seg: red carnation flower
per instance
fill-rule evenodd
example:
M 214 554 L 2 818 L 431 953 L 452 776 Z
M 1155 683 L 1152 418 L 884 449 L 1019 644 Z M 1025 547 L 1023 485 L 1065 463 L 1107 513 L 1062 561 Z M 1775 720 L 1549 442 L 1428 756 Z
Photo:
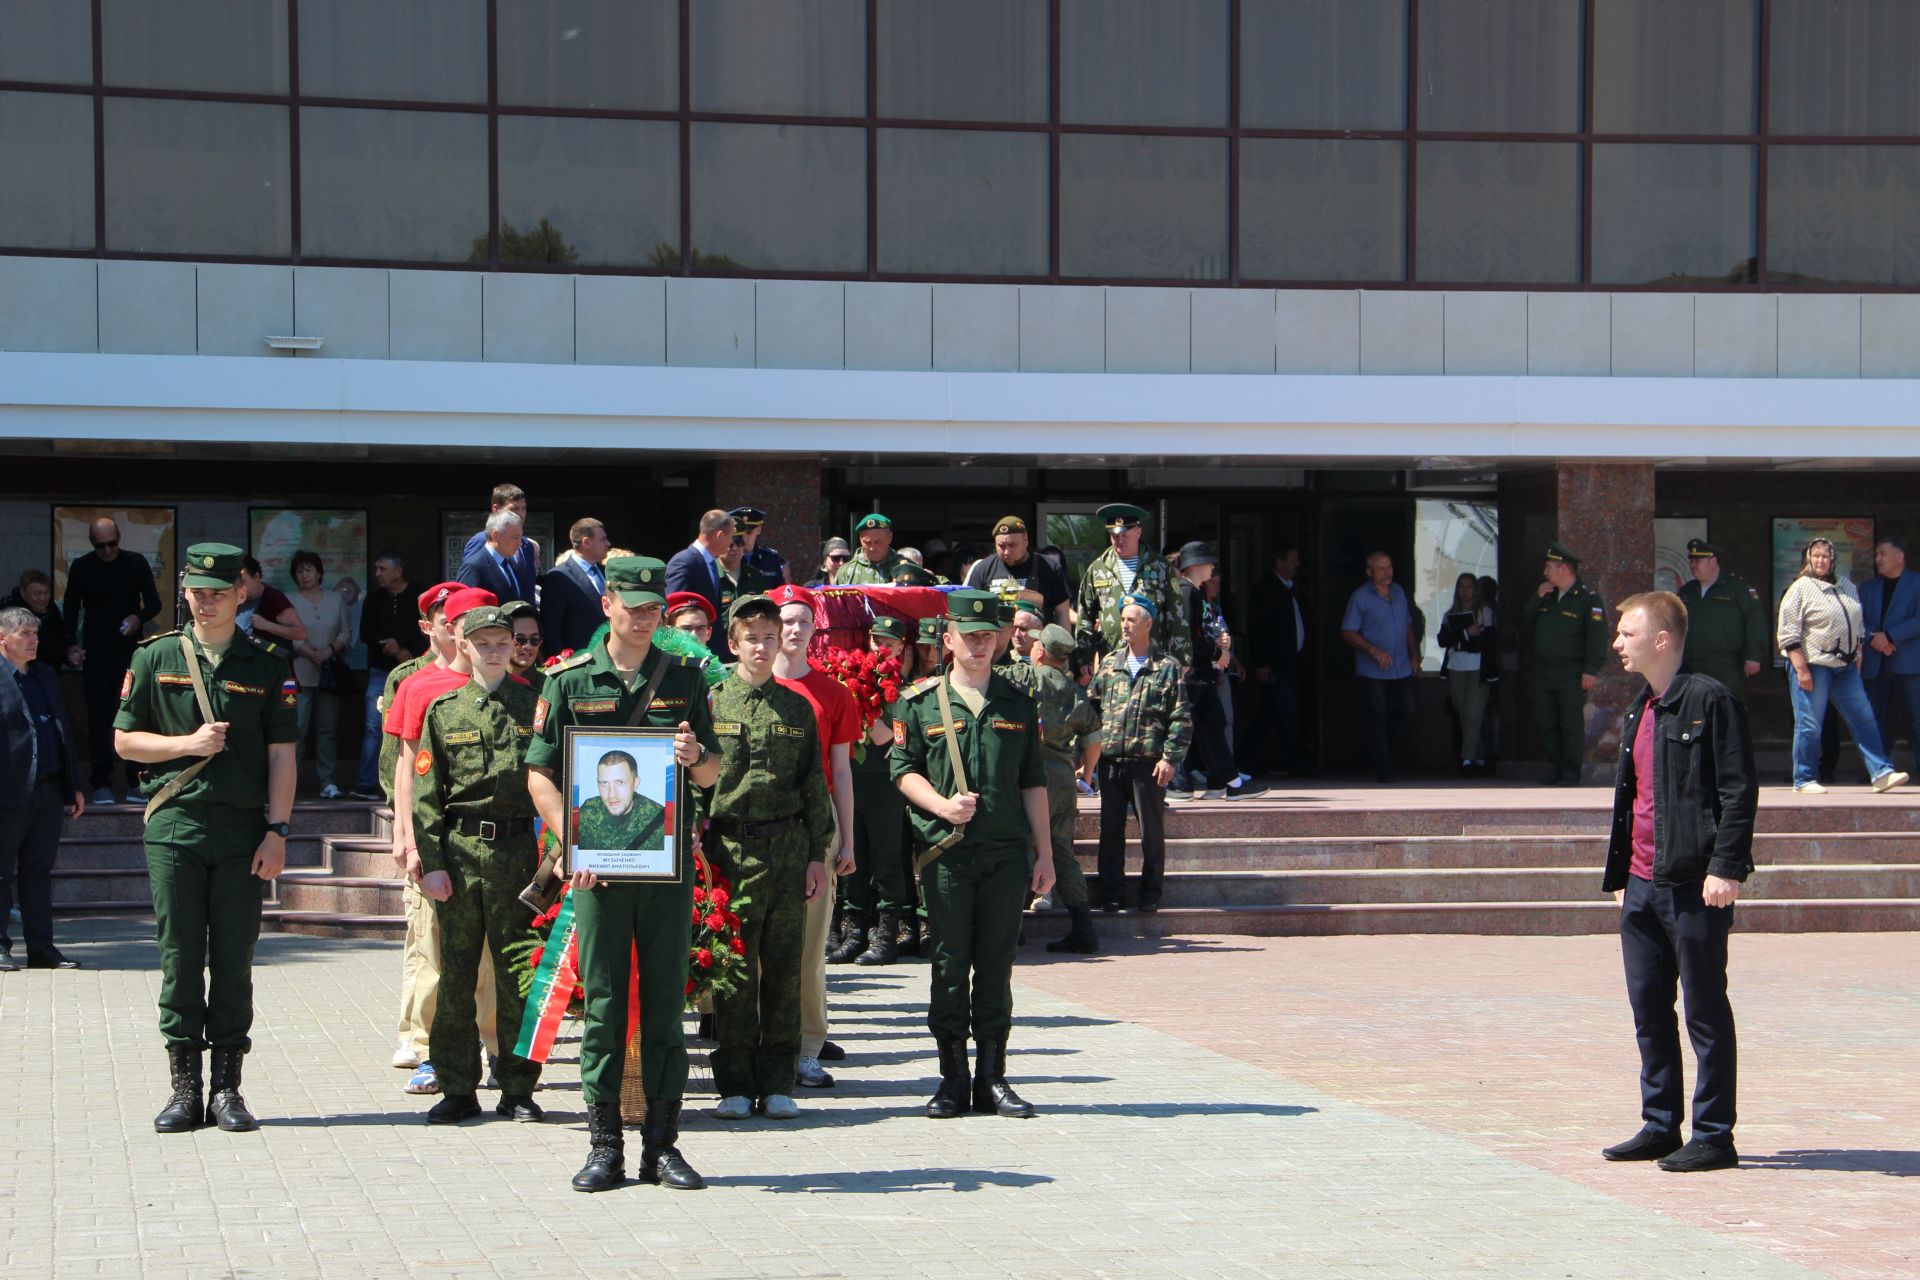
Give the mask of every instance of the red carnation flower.
M 719 909 L 725 909 L 731 900 L 729 892 L 724 888 L 718 888 L 713 891 L 709 899 L 712 906 Z
M 741 926 L 741 920 L 738 915 L 728 910 L 725 914 L 727 928 L 737 931 Z
M 729 941 L 729 946 L 733 954 L 737 956 L 744 956 L 746 953 L 746 945 L 742 939 L 736 936 Z
M 530 967 L 537 970 L 542 960 L 544 953 L 544 945 L 538 945 L 529 954 L 529 963 Z
M 725 926 L 724 918 L 720 912 L 716 911 L 707 914 L 704 919 L 705 926 L 710 930 L 718 931 Z
M 695 992 L 697 988 L 697 982 L 690 977 L 685 986 L 685 995 L 691 997 Z
M 714 956 L 710 949 L 703 947 L 696 952 L 694 959 L 701 968 L 710 968 L 714 962 Z
M 692 901 L 697 904 L 707 901 L 707 891 L 699 887 L 695 887 L 692 892 Z
M 697 907 L 691 911 L 691 922 L 697 928 L 702 922 L 703 917 L 701 910 Z

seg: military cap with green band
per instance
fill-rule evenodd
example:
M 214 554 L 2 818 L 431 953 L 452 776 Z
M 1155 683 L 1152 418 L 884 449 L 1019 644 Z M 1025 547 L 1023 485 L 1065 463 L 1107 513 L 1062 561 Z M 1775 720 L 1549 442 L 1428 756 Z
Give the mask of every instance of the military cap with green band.
M 193 544 L 187 550 L 183 567 L 185 571 L 184 586 L 189 588 L 208 589 L 221 589 L 233 587 L 244 567 L 245 551 L 226 543 L 207 542 Z
M 505 606 L 481 606 L 465 612 L 459 620 L 460 634 L 468 638 L 478 631 L 491 628 L 511 630 L 512 616 Z
M 870 625 L 870 634 L 902 641 L 909 641 L 910 635 L 908 624 L 899 618 L 884 615 L 875 617 Z
M 998 630 L 1000 626 L 1000 602 L 992 593 L 978 590 L 964 589 L 948 593 L 946 619 L 962 633 L 992 630 Z
M 607 593 L 614 596 L 625 606 L 634 607 L 650 604 L 665 605 L 666 565 L 657 559 L 640 556 L 609 557 L 603 566 Z
M 904 560 L 893 569 L 892 580 L 894 585 L 918 587 L 929 587 L 937 585 L 937 577 L 920 565 Z
M 727 620 L 729 626 L 751 607 L 777 621 L 780 614 L 780 606 L 765 593 L 754 593 L 739 597 L 728 607 Z
M 996 604 L 998 621 L 1001 626 L 1008 626 L 1012 625 L 1019 610 L 1019 605 L 1017 601 L 1008 599 L 996 599 Z
M 1099 508 L 1096 514 L 1098 522 L 1110 531 L 1138 526 L 1148 518 L 1148 512 L 1137 505 L 1126 503 L 1111 503 Z
M 945 620 L 945 615 L 923 617 L 919 623 L 916 642 L 920 644 L 934 645 L 939 643 Z

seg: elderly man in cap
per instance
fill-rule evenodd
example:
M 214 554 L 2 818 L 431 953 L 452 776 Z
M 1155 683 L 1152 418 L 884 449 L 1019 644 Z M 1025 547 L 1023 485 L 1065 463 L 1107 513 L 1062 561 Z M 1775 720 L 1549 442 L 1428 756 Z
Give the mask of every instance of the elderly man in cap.
M 831 579 L 835 585 L 885 584 L 894 582 L 896 572 L 901 564 L 908 562 L 892 549 L 893 531 L 891 519 L 878 511 L 861 516 L 854 524 L 853 531 L 860 548 L 850 561 L 840 566 Z
M 1133 504 L 1115 503 L 1101 507 L 1096 516 L 1108 531 L 1110 546 L 1090 563 L 1083 574 L 1074 613 L 1079 651 L 1093 661 L 1124 646 L 1120 616 L 1127 597 L 1138 596 L 1152 607 L 1152 641 L 1184 667 L 1192 658 L 1184 611 L 1171 566 L 1158 556 L 1142 553 L 1142 527 L 1148 512 Z
M 1026 661 L 1009 665 L 1001 674 L 1033 696 L 1041 719 L 1043 757 L 1047 781 L 1050 840 L 1055 879 L 1053 898 L 1068 911 L 1072 923 L 1068 934 L 1047 944 L 1048 952 L 1092 955 L 1098 950 L 1085 879 L 1074 853 L 1078 793 L 1075 782 L 1083 741 L 1099 728 L 1100 714 L 1066 670 L 1075 646 L 1071 632 L 1056 623 L 1035 627 L 1024 649 Z
M 1221 675 L 1232 662 L 1231 638 L 1217 609 L 1206 600 L 1203 587 L 1216 574 L 1218 561 L 1207 542 L 1193 541 L 1181 546 L 1176 562 L 1179 578 L 1179 589 L 1188 620 L 1193 663 L 1186 671 L 1187 696 L 1193 714 L 1194 744 L 1185 759 L 1177 762 L 1171 793 L 1176 798 L 1192 798 L 1194 786 L 1188 770 L 1196 765 L 1206 774 L 1205 799 L 1239 798 L 1263 789 L 1257 784 L 1242 782 L 1233 756 L 1224 705 L 1218 692 Z
M 744 564 L 754 572 L 763 587 L 770 588 L 787 583 L 789 579 L 788 568 L 783 556 L 770 546 L 762 546 L 760 540 L 768 517 L 766 512 L 754 506 L 739 506 L 727 513 L 734 519 L 736 534 L 744 540 Z
M 1534 693 L 1536 723 L 1553 770 L 1547 785 L 1579 786 L 1585 745 L 1585 694 L 1593 688 L 1609 648 L 1604 601 L 1579 578 L 1579 557 L 1558 542 L 1549 545 L 1537 598 L 1528 616 L 1535 652 Z
M 971 589 L 986 590 L 1003 596 L 1034 591 L 1043 622 L 1054 621 L 1068 627 L 1072 626 L 1071 593 L 1064 573 L 1051 562 L 1033 553 L 1028 525 L 1021 517 L 1010 515 L 997 520 L 992 529 L 994 553 L 975 562 L 967 575 L 965 585 Z
M 1677 594 L 1688 614 L 1686 661 L 1689 669 L 1716 679 L 1744 704 L 1746 681 L 1759 673 L 1771 647 L 1769 612 L 1757 589 L 1738 577 L 1722 572 L 1719 547 L 1698 538 L 1688 540 L 1687 553 L 1692 578 Z

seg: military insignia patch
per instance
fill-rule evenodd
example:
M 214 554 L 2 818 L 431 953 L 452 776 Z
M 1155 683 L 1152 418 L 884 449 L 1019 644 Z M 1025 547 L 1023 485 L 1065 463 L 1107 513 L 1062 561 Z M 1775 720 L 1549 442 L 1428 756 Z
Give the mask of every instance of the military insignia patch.
M 223 682 L 223 687 L 227 692 L 240 695 L 263 696 L 269 691 L 264 687 L 247 685 L 236 681 L 228 680 Z
M 1591 610 L 1591 618 L 1597 620 L 1603 619 L 1604 615 L 1604 608 L 1600 605 L 1594 605 Z
M 905 721 L 896 718 L 892 723 L 892 728 L 893 734 L 896 739 L 905 739 Z
M 804 737 L 804 730 L 800 728 L 781 724 L 772 725 L 772 731 L 776 736 L 791 737 Z
M 433 757 L 430 751 L 423 748 L 417 754 L 413 765 L 415 773 L 420 776 L 426 776 L 433 768 Z
M 482 734 L 477 730 L 467 730 L 444 734 L 443 740 L 447 746 L 480 744 Z
M 284 681 L 281 690 L 281 700 L 284 706 L 291 707 L 298 707 L 298 685 L 293 679 Z
M 998 730 L 1021 732 L 1026 728 L 1024 722 L 1017 722 L 996 718 L 993 722 L 993 727 Z
M 123 700 L 127 698 L 130 694 L 133 686 L 133 673 L 130 669 L 124 673 L 119 697 Z
M 617 699 L 595 699 L 593 700 L 574 700 L 570 702 L 570 708 L 575 715 L 594 715 L 611 713 L 617 709 Z
M 550 708 L 550 703 L 544 698 L 537 699 L 532 725 L 532 733 L 543 733 Z

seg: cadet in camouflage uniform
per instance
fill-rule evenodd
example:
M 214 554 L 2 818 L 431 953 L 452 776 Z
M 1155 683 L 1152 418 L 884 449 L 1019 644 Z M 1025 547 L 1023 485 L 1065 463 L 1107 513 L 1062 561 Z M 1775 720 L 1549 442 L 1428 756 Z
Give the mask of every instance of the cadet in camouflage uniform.
M 421 868 L 420 891 L 434 901 L 439 932 L 440 990 L 430 1029 L 429 1052 L 444 1094 L 426 1115 L 430 1124 L 455 1124 L 482 1114 L 476 1095 L 482 1075 L 474 995 L 484 950 L 498 957 L 524 936 L 531 919 L 517 897 L 535 871 L 534 810 L 527 788 L 525 760 L 537 698 L 530 684 L 510 674 L 513 620 L 504 608 L 485 606 L 469 610 L 460 618 L 461 645 L 473 672 L 468 684 L 438 696 L 427 709 L 414 762 L 413 834 Z M 541 1071 L 538 1064 L 512 1054 L 504 1037 L 496 1068 L 501 1090 L 496 1113 L 520 1122 L 538 1122 L 544 1114 L 531 1097 Z M 496 985 L 498 1024 L 516 1033 L 525 1007 L 518 983 L 510 979 Z
M 855 869 L 839 879 L 851 924 L 844 941 L 827 958 L 832 962 L 877 965 L 895 962 L 902 913 L 913 909 L 903 875 L 908 869 L 902 859 L 905 801 L 891 780 L 889 763 L 895 703 L 888 703 L 851 759 L 854 802 Z M 868 639 L 873 650 L 889 652 L 907 664 L 907 624 L 896 617 L 880 616 L 872 622 Z
M 265 887 L 282 871 L 295 789 L 296 693 L 285 662 L 236 627 L 243 551 L 227 544 L 201 543 L 187 548 L 184 583 L 192 626 L 148 639 L 135 651 L 122 684 L 113 748 L 122 759 L 151 766 L 146 775 L 147 815 L 144 838 L 161 966 L 159 1019 L 170 1062 L 172 1095 L 153 1123 L 161 1133 L 190 1131 L 210 1118 L 224 1131 L 250 1131 L 257 1126 L 239 1091 L 253 1013 L 252 965 Z M 212 1085 L 202 1107 L 202 1052 L 212 1049 Z M 198 670 L 212 717 L 203 718 L 192 675 Z M 181 786 L 174 785 L 189 769 L 198 771 Z M 191 670 L 183 638 L 195 652 Z
M 1700 539 L 1691 539 L 1686 547 L 1693 578 L 1677 592 L 1688 613 L 1688 632 L 1684 648 L 1687 668 L 1720 681 L 1744 706 L 1746 681 L 1758 673 L 1770 652 L 1771 638 L 1768 612 L 1757 588 L 1720 569 L 1718 548 Z
M 665 807 L 635 790 L 638 763 L 627 752 L 615 751 L 602 756 L 596 771 L 600 794 L 587 799 L 579 808 L 574 842 L 579 848 L 593 850 L 665 850 Z
M 938 1047 L 942 1083 L 925 1109 L 929 1118 L 954 1118 L 968 1111 L 967 1037 L 970 1030 L 977 1048 L 971 1103 L 976 1112 L 1026 1119 L 1034 1111 L 1006 1081 L 1005 1053 L 1012 1015 L 1011 977 L 1023 912 L 1031 894 L 1050 892 L 1054 879 L 1038 709 L 1032 697 L 990 666 L 998 619 L 996 598 L 984 591 L 960 590 L 949 593 L 945 641 L 954 669 L 917 683 L 897 701 L 890 772 L 907 801 L 922 862 L 922 881 L 933 948 L 928 1022 Z M 965 789 L 955 777 L 941 693 L 951 709 L 954 738 L 964 765 Z M 1037 857 L 1029 874 L 1029 847 Z
M 746 977 L 734 992 L 717 1000 L 712 1068 L 721 1103 L 712 1114 L 726 1120 L 748 1119 L 756 1103 L 769 1119 L 789 1119 L 800 1113 L 792 1097 L 801 1038 L 800 980 L 807 903 L 828 890 L 824 859 L 835 838 L 835 820 L 822 769 L 817 722 L 809 701 L 776 681 L 772 671 L 781 636 L 780 607 L 763 594 L 736 601 L 728 620 L 729 639 L 740 661 L 711 695 L 713 731 L 719 742 L 719 780 L 698 799 L 699 815 L 708 821 L 705 851 L 743 899 L 740 934 L 746 946 Z
M 912 564 L 892 550 L 892 521 L 886 516 L 876 512 L 861 517 L 854 525 L 854 533 L 860 548 L 849 561 L 839 567 L 832 579 L 833 585 L 887 584 L 896 582 L 895 575 L 901 564 Z
M 1049 952 L 1091 954 L 1098 951 L 1085 878 L 1074 853 L 1078 791 L 1075 782 L 1083 738 L 1100 727 L 1099 712 L 1065 669 L 1075 647 L 1071 633 L 1056 623 L 1038 628 L 1026 662 L 1009 665 L 1002 673 L 1033 696 L 1039 711 L 1046 778 L 1056 900 L 1068 910 L 1072 923 L 1069 934 L 1046 945 Z
M 1576 785 L 1580 784 L 1585 742 L 1585 695 L 1594 685 L 1609 648 L 1604 604 L 1599 595 L 1578 579 L 1579 558 L 1558 542 L 1548 546 L 1543 582 L 1528 617 L 1535 645 L 1534 699 L 1536 722 L 1553 770 L 1547 785 Z
M 423 591 L 418 600 L 421 630 L 430 640 L 425 652 L 393 668 L 376 703 L 377 712 L 383 724 L 402 683 L 418 671 L 435 666 L 445 667 L 452 661 L 456 639 L 451 629 L 442 620 L 446 598 L 463 587 L 458 582 L 442 582 Z M 379 758 L 379 774 L 381 787 L 389 805 L 393 800 L 393 783 L 400 745 L 398 737 L 383 732 Z M 397 841 L 394 852 L 397 861 L 403 861 Z
M 1141 523 L 1148 513 L 1132 504 L 1116 503 L 1101 507 L 1096 516 L 1108 531 L 1111 545 L 1088 565 L 1081 579 L 1075 614 L 1078 651 L 1089 664 L 1122 646 L 1120 615 L 1126 596 L 1137 595 L 1152 603 L 1155 613 L 1153 641 L 1184 667 L 1190 663 L 1190 634 L 1174 571 L 1166 561 L 1141 549 Z

